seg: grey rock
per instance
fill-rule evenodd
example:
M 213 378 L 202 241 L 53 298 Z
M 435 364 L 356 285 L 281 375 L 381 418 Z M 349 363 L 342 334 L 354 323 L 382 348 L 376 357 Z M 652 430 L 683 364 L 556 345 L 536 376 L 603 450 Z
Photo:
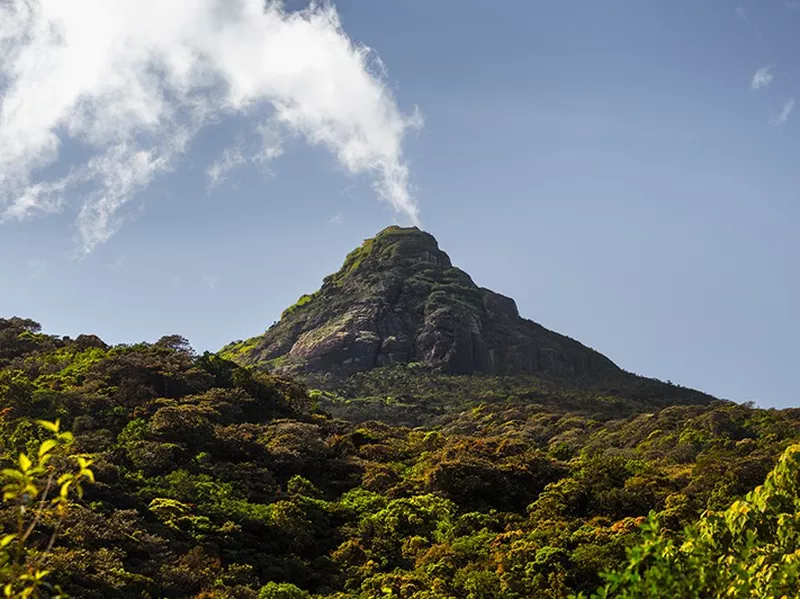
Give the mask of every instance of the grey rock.
M 376 367 L 399 363 L 419 362 L 447 373 L 544 374 L 565 377 L 601 377 L 622 372 L 608 358 L 572 339 L 549 330 L 520 316 L 514 300 L 476 285 L 467 273 L 453 266 L 449 256 L 440 249 L 434 237 L 416 228 L 389 227 L 349 254 L 339 272 L 326 277 L 320 290 L 285 311 L 280 321 L 259 337 L 227 346 L 220 353 L 240 363 L 254 365 L 285 375 L 322 374 L 343 377 Z

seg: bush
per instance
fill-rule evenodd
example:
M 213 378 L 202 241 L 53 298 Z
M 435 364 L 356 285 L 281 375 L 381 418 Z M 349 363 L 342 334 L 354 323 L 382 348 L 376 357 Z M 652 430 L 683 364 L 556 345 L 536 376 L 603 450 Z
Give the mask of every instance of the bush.
M 307 591 L 303 590 L 291 583 L 282 583 L 270 582 L 261 588 L 257 599 L 309 599 L 310 595 Z

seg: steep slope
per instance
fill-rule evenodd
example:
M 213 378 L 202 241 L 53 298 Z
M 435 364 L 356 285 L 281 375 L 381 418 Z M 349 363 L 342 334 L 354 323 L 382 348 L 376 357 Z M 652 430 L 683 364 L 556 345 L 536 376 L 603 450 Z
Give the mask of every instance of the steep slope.
M 339 272 L 325 278 L 321 289 L 310 295 L 305 295 L 283 313 L 281 319 L 263 335 L 226 346 L 220 354 L 245 365 L 252 365 L 277 373 L 304 376 L 318 374 L 342 377 L 392 364 L 419 363 L 449 374 L 536 374 L 573 378 L 600 378 L 621 374 L 621 370 L 603 355 L 575 341 L 519 316 L 514 300 L 477 286 L 467 273 L 453 266 L 449 256 L 439 248 L 435 237 L 418 229 L 392 226 L 384 230 L 349 254 Z

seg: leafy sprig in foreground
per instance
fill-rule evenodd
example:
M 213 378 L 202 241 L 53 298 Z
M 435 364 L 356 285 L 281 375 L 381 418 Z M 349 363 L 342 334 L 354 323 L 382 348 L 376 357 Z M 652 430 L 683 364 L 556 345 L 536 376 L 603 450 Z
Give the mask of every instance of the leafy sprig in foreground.
M 2 488 L 2 501 L 11 507 L 16 525 L 14 531 L 6 532 L 0 539 L 0 581 L 4 598 L 39 598 L 41 590 L 46 590 L 49 596 L 60 596 L 60 590 L 47 581 L 50 572 L 42 567 L 43 560 L 51 550 L 68 510 L 72 496 L 82 498 L 85 484 L 94 482 L 94 474 L 90 467 L 93 462 L 86 456 L 69 452 L 74 437 L 70 432 L 60 431 L 60 423 L 41 420 L 37 423 L 52 435 L 40 443 L 36 452 L 32 457 L 24 452 L 19 453 L 16 466 L 3 469 L 0 474 L 5 483 Z M 30 542 L 42 522 L 47 522 L 50 528 L 43 547 L 32 546 Z

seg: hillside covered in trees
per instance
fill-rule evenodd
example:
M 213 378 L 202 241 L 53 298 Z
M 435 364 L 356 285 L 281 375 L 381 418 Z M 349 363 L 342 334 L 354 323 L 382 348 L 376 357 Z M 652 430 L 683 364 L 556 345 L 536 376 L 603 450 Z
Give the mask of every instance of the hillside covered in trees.
M 60 512 L 36 512 L 30 497 L 7 494 L 0 518 L 4 531 L 17 530 L 17 519 L 42 514 L 23 548 L 14 537 L 4 541 L 2 556 L 47 571 L 45 579 L 73 597 L 163 597 L 299 599 L 310 596 L 335 598 L 472 599 L 562 597 L 577 594 L 617 597 L 795 597 L 798 574 L 798 500 L 800 410 L 768 410 L 722 401 L 650 379 L 566 380 L 543 375 L 453 374 L 418 364 L 397 364 L 349 378 L 340 391 L 316 390 L 303 383 L 239 365 L 215 354 L 196 355 L 182 337 L 168 336 L 154 343 L 110 347 L 91 334 L 71 339 L 43 334 L 33 320 L 0 319 L 0 443 L 6 486 L 23 453 L 35 456 L 49 436 L 34 420 L 56 421 L 74 436 L 70 451 L 90 458 L 94 479 Z M 54 458 L 32 481 L 43 488 L 50 472 L 62 467 Z M 0 571 L 6 578 L 21 571 L 6 564 Z

